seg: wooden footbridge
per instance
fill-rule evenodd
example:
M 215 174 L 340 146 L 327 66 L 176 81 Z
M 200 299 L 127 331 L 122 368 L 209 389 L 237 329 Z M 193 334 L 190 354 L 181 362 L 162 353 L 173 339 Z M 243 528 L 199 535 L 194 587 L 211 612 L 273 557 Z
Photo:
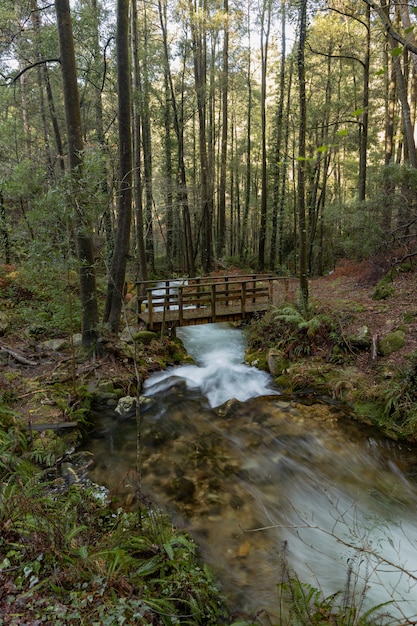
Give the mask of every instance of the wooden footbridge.
M 228 321 L 243 321 L 249 319 L 256 314 L 262 314 L 272 305 L 289 299 L 290 291 L 293 291 L 295 279 L 265 274 L 248 274 L 246 275 L 226 275 L 162 281 L 157 283 L 149 281 L 136 283 L 138 304 L 138 320 L 145 324 L 148 330 L 158 331 L 174 327 Z

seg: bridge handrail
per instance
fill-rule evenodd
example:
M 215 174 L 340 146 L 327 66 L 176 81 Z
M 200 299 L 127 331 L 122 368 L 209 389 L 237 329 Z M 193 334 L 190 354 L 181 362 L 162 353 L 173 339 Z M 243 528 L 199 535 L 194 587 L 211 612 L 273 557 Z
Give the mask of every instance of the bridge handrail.
M 161 307 L 164 312 L 178 307 L 178 316 L 181 325 L 183 321 L 184 309 L 189 308 L 210 308 L 210 318 L 215 319 L 217 305 L 229 306 L 230 302 L 241 301 L 241 314 L 244 318 L 248 299 L 253 303 L 262 302 L 273 303 L 273 283 L 288 278 L 267 274 L 249 274 L 247 275 L 233 275 L 225 277 L 221 276 L 211 281 L 201 282 L 200 278 L 192 278 L 188 284 L 182 284 L 173 286 L 171 281 L 165 281 L 165 285 L 161 285 L 162 280 L 157 286 L 146 288 L 146 295 L 142 295 L 141 299 L 138 299 L 139 308 L 146 299 L 148 304 L 147 310 L 150 325 L 152 328 L 155 309 Z M 155 290 L 162 292 L 155 305 L 152 295 Z M 154 281 L 142 281 L 142 286 L 144 282 L 150 283 Z

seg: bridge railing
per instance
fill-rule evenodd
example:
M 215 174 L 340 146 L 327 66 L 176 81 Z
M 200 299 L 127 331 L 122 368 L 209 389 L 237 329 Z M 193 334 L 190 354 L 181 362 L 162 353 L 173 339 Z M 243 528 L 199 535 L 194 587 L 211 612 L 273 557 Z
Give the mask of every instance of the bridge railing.
M 149 282 L 137 283 L 139 311 L 146 311 L 149 328 L 153 327 L 155 313 L 169 314 L 171 320 L 174 316 L 180 325 L 184 324 L 184 316 L 190 317 L 190 313 L 184 313 L 192 309 L 198 310 L 198 315 L 209 318 L 213 321 L 228 314 L 229 310 L 238 311 L 241 317 L 245 319 L 246 314 L 255 310 L 257 306 L 262 307 L 274 303 L 277 283 L 284 281 L 286 291 L 287 289 L 286 277 L 264 274 L 249 274 L 245 275 L 231 275 L 212 277 L 199 277 L 177 281 L 162 281 L 148 288 Z M 173 312 L 177 310 L 178 314 Z

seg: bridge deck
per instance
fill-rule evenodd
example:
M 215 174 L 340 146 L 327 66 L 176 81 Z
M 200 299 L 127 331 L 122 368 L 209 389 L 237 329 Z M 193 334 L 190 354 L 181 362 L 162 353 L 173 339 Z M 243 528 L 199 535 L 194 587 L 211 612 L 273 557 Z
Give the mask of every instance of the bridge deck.
M 249 275 L 214 276 L 173 281 L 165 281 L 152 286 L 147 282 L 137 283 L 138 303 L 138 320 L 144 323 L 149 330 L 158 331 L 164 328 L 227 321 L 247 320 L 257 313 L 264 313 L 270 305 L 287 299 L 292 278 L 253 274 Z

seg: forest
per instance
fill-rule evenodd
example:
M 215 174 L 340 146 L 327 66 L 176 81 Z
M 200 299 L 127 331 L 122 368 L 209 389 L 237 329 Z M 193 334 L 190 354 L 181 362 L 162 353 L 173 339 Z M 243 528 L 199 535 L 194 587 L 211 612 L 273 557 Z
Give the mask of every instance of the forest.
M 137 467 L 106 505 L 79 478 L 89 461 L 76 450 L 92 426 L 92 409 L 99 396 L 113 401 L 132 393 L 140 406 L 142 382 L 153 372 L 188 361 L 181 342 L 171 335 L 137 335 L 136 283 L 221 274 L 267 274 L 295 286 L 292 300 L 257 317 L 246 328 L 246 363 L 269 373 L 289 401 L 340 409 L 345 417 L 387 435 L 391 444 L 413 451 L 417 437 L 417 311 L 416 307 L 417 207 L 417 2 L 409 0 L 248 0 L 243 4 L 227 0 L 2 0 L 0 7 L 0 528 L 0 621 L 5 624 L 228 624 L 236 626 L 336 624 L 342 626 L 399 625 L 384 605 L 368 608 L 364 604 L 370 572 L 366 570 L 364 587 L 357 586 L 359 575 L 349 563 L 345 589 L 325 598 L 319 581 L 301 581 L 288 565 L 285 545 L 280 555 L 282 575 L 277 584 L 277 622 L 262 609 L 245 613 L 229 605 L 191 538 L 175 528 L 169 518 L 149 506 L 141 490 L 141 410 L 137 407 Z M 399 571 L 415 590 L 416 572 L 398 559 L 387 562 L 360 537 L 351 564 L 368 563 L 368 556 Z M 417 623 L 404 609 L 402 623 Z M 247 557 L 243 542 L 238 559 Z
M 0 54 L 0 149 L 1 257 L 6 264 L 25 260 L 40 271 L 52 265 L 80 271 L 86 345 L 94 337 L 98 319 L 95 297 L 97 280 L 108 280 L 104 319 L 114 331 L 119 325 L 121 295 L 125 281 L 177 275 L 193 276 L 232 266 L 300 276 L 301 294 L 308 298 L 307 278 L 333 271 L 339 260 L 372 258 L 384 268 L 415 255 L 416 213 L 415 199 L 417 162 L 414 131 L 416 115 L 416 44 L 414 28 L 417 9 L 412 2 L 362 1 L 249 2 L 244 6 L 227 2 L 141 3 L 136 0 L 114 3 L 83 0 L 72 2 L 8 1 L 2 2 Z

